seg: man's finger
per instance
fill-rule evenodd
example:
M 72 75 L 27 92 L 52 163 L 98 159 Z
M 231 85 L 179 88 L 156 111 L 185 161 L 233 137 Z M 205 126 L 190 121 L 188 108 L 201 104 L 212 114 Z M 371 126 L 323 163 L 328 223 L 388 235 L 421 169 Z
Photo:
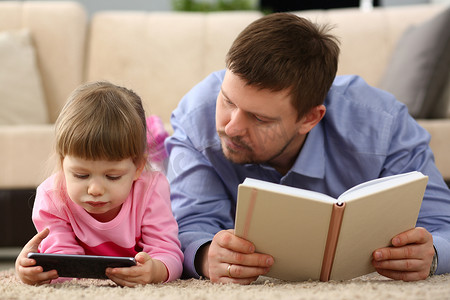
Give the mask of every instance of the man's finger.
M 257 278 L 261 275 L 265 275 L 270 269 L 269 267 L 249 267 L 240 265 L 232 264 L 227 264 L 225 270 L 226 270 L 224 276 L 224 277 L 228 277 L 236 279 L 242 279 Z
M 374 252 L 373 257 L 376 261 L 391 260 L 398 260 L 412 258 L 420 258 L 421 256 L 422 249 L 420 245 L 410 245 L 402 247 L 395 248 L 397 247 L 388 247 L 379 249 Z
M 424 269 L 425 265 L 424 261 L 419 259 L 405 259 L 401 260 L 394 260 L 374 261 L 373 263 L 374 267 L 378 269 L 386 269 L 394 271 L 411 272 L 420 271 Z
M 229 256 L 229 260 L 226 262 L 235 265 L 246 266 L 251 267 L 264 268 L 272 266 L 274 262 L 272 256 L 265 254 L 256 253 L 250 254 L 244 254 L 235 252 L 231 252 Z
M 225 248 L 239 253 L 245 253 L 249 254 L 255 251 L 254 245 L 250 242 L 244 239 L 238 237 L 234 235 L 233 230 L 224 230 L 217 233 L 214 237 L 213 242 L 216 242 L 221 248 Z
M 392 239 L 392 244 L 396 247 L 405 246 L 403 245 L 412 244 L 423 244 L 432 241 L 432 236 L 425 228 L 419 227 L 417 227 L 399 234 Z

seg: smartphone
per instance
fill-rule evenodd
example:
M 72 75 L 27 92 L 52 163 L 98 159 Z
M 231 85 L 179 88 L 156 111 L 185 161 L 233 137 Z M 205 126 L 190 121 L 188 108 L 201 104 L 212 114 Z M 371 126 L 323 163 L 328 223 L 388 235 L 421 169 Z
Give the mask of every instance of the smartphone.
M 60 254 L 38 253 L 29 253 L 27 257 L 36 260 L 36 265 L 43 266 L 44 271 L 57 270 L 59 277 L 87 278 L 106 279 L 108 278 L 105 273 L 106 268 L 111 267 L 113 268 L 118 267 L 128 267 L 135 266 L 137 261 L 132 257 L 99 256 L 87 255 L 74 255 Z

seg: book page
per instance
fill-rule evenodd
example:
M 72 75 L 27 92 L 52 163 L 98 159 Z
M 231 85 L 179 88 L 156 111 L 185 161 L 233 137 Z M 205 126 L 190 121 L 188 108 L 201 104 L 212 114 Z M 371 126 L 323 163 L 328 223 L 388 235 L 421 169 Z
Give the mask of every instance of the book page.
M 289 186 L 264 181 L 251 178 L 246 178 L 243 183 L 245 185 L 250 187 L 254 187 L 258 189 L 275 192 L 298 197 L 302 197 L 307 198 L 311 200 L 324 202 L 329 203 L 336 203 L 336 199 L 328 195 L 322 193 Z
M 238 198 L 235 228 L 235 234 L 254 243 L 257 252 L 271 254 L 274 258 L 274 264 L 267 276 L 288 280 L 301 281 L 310 279 L 319 280 L 333 203 L 325 201 L 317 201 L 295 195 L 260 189 L 241 184 L 238 191 Z M 252 196 L 253 189 L 257 192 Z
M 428 178 L 419 172 L 420 176 L 411 176 L 409 182 L 402 182 L 396 187 L 391 186 L 387 188 L 362 197 L 355 200 L 346 202 L 346 206 L 334 262 L 331 273 L 331 279 L 340 280 L 349 279 L 375 271 L 371 263 L 373 250 L 391 245 L 391 240 L 395 235 L 415 227 L 417 219 Z
M 422 178 L 425 176 L 420 172 L 414 171 L 411 172 L 400 174 L 384 177 L 379 178 L 369 181 L 362 183 L 351 188 L 339 196 L 338 199 L 339 202 L 347 202 L 367 195 L 376 192 L 381 189 L 387 188 L 405 183 L 410 181 L 416 178 Z

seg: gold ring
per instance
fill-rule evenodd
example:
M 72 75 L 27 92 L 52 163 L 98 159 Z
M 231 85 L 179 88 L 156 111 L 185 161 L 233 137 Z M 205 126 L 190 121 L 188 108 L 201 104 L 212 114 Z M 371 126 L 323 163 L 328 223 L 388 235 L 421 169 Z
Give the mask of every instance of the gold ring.
M 229 264 L 227 268 L 228 274 L 229 277 L 232 278 L 233 278 L 231 274 L 231 268 L 232 264 Z

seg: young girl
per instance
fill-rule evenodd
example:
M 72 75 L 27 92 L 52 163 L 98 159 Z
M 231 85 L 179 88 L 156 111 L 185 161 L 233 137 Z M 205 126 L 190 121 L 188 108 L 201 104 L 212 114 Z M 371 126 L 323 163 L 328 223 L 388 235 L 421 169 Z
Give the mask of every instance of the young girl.
M 24 247 L 16 262 L 16 271 L 21 280 L 28 284 L 42 284 L 58 278 L 57 271 L 43 272 L 42 267 L 35 265 L 35 261 L 26 257 L 27 253 L 35 251 L 39 243 L 39 253 L 54 253 L 119 256 L 134 256 L 137 262 L 137 266 L 126 268 L 108 268 L 105 273 L 111 280 L 123 286 L 170 281 L 176 279 L 181 275 L 183 255 L 180 249 L 177 224 L 171 211 L 169 185 L 164 175 L 159 172 L 146 170 L 147 160 L 147 135 L 145 113 L 140 99 L 133 91 L 104 82 L 99 82 L 84 85 L 75 90 L 62 110 L 55 124 L 56 138 L 56 152 L 58 156 L 59 171 L 47 179 L 38 187 L 33 212 L 33 221 L 39 233 Z

